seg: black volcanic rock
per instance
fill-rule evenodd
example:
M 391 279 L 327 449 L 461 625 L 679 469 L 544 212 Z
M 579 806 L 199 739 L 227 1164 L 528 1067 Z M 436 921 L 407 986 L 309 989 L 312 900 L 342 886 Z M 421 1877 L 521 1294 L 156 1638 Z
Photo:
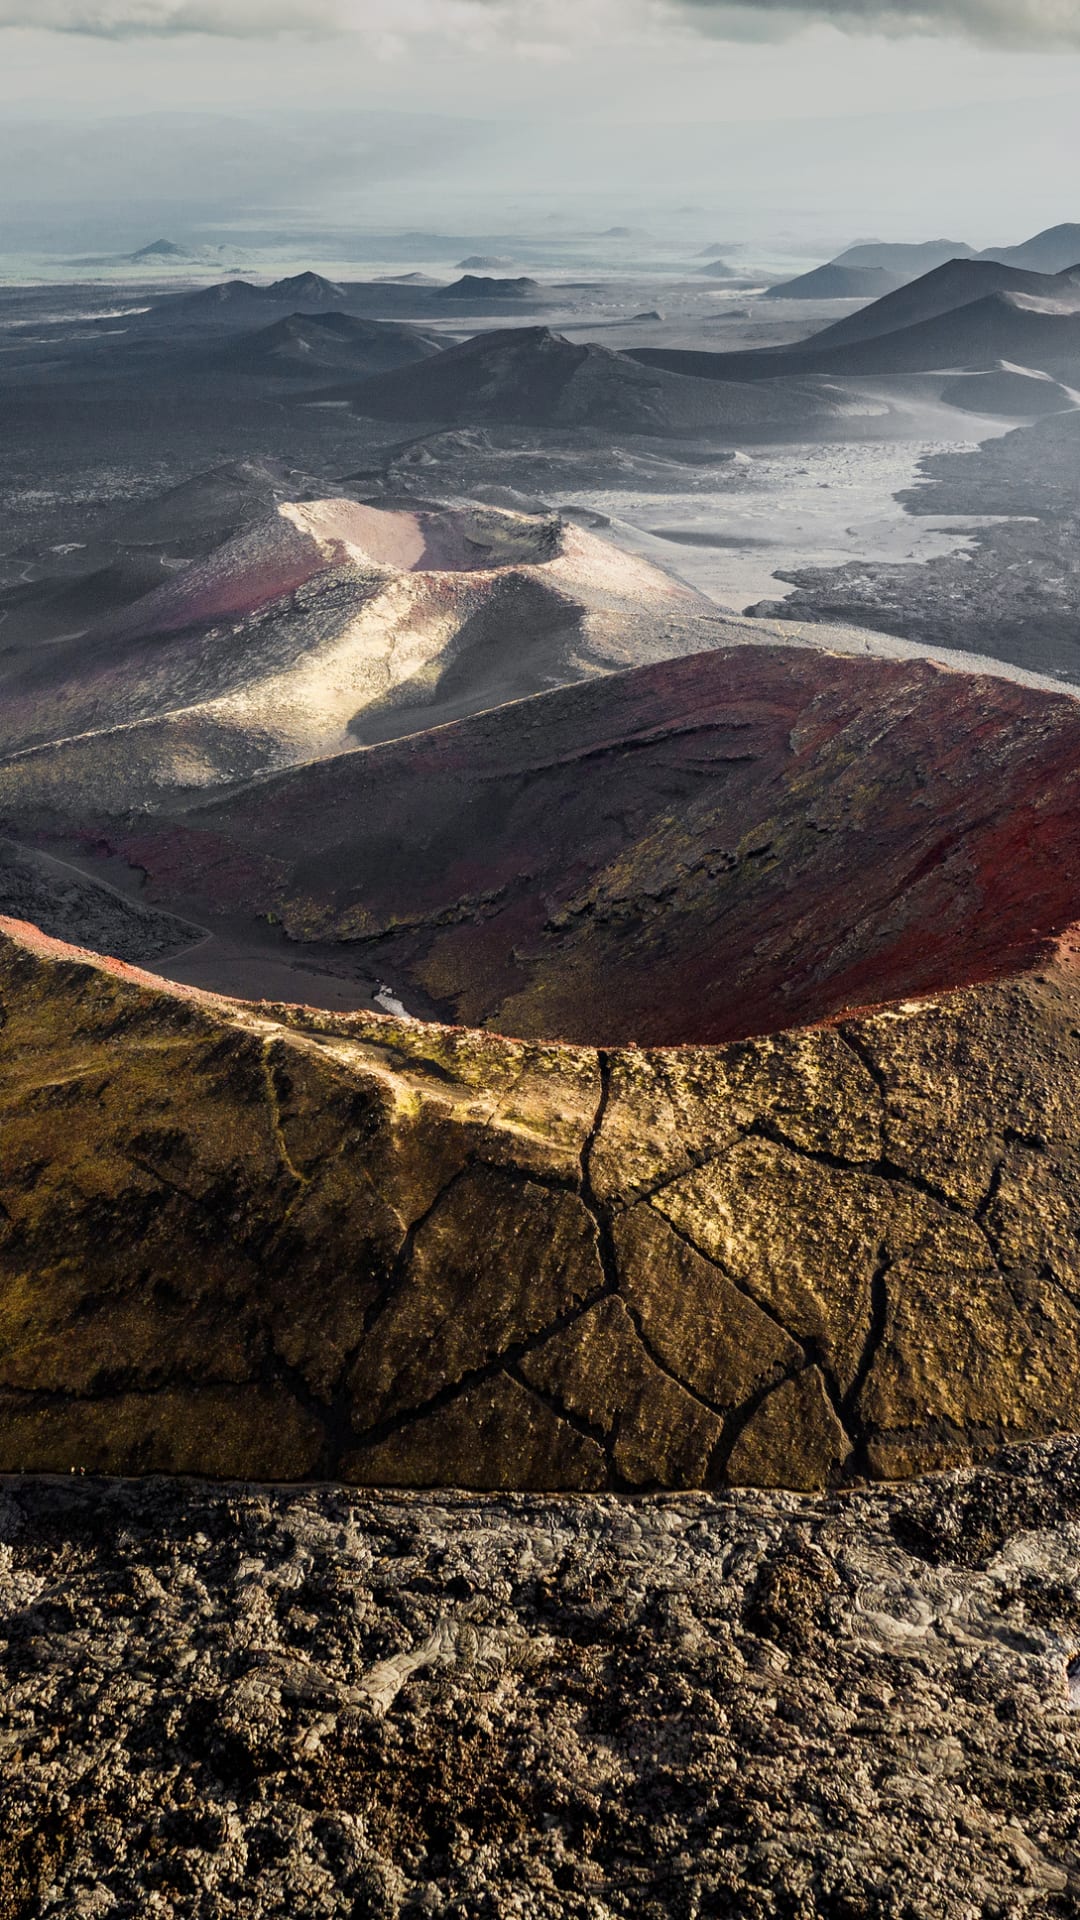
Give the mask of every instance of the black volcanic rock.
M 912 1489 L 883 1487 L 811 1503 L 781 1493 L 626 1499 L 358 1494 L 335 1486 L 289 1489 L 71 1477 L 9 1481 L 0 1616 L 7 1651 L 0 1822 L 14 1886 L 48 1883 L 51 1908 L 74 1916 L 102 1875 L 100 1807 L 109 1807 L 108 1896 L 119 1914 L 150 1914 L 167 1872 L 189 1912 L 238 1919 L 477 1912 L 571 1920 L 618 1910 L 580 1887 L 629 1886 L 623 1913 L 664 1920 L 694 1912 L 769 1920 L 797 1910 L 777 1887 L 810 1886 L 802 1911 L 841 1920 L 888 1911 L 951 1920 L 966 1913 L 1059 1920 L 1070 1908 L 1080 1733 L 1061 1650 L 1074 1631 L 1072 1542 L 1080 1508 L 1080 1445 L 1062 1440 Z M 646 1855 L 661 1804 L 664 1857 Z M 426 1655 L 439 1666 L 392 1691 Z M 339 1811 L 344 1794 L 378 1818 Z M 1027 1841 L 1038 1793 L 1038 1844 Z
M 121 895 L 115 888 L 85 876 L 72 866 L 0 836 L 0 916 L 33 923 L 47 935 L 102 951 L 126 962 L 151 963 L 198 941 L 202 929 Z

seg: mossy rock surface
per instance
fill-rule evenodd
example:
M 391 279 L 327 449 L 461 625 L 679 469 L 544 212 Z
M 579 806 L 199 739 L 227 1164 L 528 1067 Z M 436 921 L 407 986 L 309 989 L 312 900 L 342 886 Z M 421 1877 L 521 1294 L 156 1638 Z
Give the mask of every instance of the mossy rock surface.
M 1068 941 L 1035 972 L 831 1024 L 723 1046 L 600 1052 L 394 1020 L 225 1001 L 175 987 L 5 922 L 0 940 L 0 1471 L 94 1471 L 518 1490 L 672 1489 L 737 1484 L 807 1489 L 972 1462 L 1010 1441 L 1080 1431 L 1080 1109 L 1080 979 Z

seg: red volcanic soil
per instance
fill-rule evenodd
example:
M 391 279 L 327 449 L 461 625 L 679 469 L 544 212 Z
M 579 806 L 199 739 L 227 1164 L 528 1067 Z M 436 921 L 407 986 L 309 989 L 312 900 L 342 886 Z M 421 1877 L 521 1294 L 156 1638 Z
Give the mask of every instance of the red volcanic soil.
M 504 534 L 498 552 L 481 538 L 478 515 L 458 512 L 386 511 L 334 496 L 323 500 L 279 504 L 274 513 L 244 529 L 205 558 L 191 562 L 165 584 L 103 621 L 93 632 L 112 644 L 127 637 L 161 635 L 250 615 L 335 567 L 354 566 L 385 571 L 475 571 L 493 565 L 540 563 L 558 552 L 558 524 L 551 519 L 522 520 L 516 543 Z
M 828 1018 L 843 1011 L 1006 975 L 1036 963 L 1080 913 L 1080 704 L 996 678 L 777 647 L 702 654 L 561 689 L 440 729 L 267 779 L 171 823 L 162 819 L 115 839 L 165 900 L 274 909 L 295 937 L 357 943 L 357 962 L 391 980 L 408 1005 L 410 981 L 444 1017 L 520 1035 L 607 1044 L 715 1043 Z

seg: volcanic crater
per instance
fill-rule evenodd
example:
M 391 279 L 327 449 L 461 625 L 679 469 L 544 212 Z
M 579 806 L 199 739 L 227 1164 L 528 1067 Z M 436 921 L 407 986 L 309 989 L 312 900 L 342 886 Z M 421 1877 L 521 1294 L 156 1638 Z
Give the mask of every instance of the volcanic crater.
M 910 1474 L 991 1455 L 1005 1442 L 1080 1430 L 1080 793 L 1080 706 L 1011 678 L 797 647 L 739 646 L 603 672 L 397 739 L 269 773 L 219 792 L 94 812 L 81 785 L 2 789 L 25 833 L 108 849 L 145 875 L 144 898 L 210 927 L 225 912 L 379 974 L 421 1019 L 226 999 L 80 950 L 11 920 L 0 925 L 5 1076 L 0 1092 L 0 1470 L 175 1472 L 276 1480 L 328 1477 L 358 1485 L 627 1491 L 745 1484 L 806 1489 Z M 408 531 L 416 561 L 429 549 L 420 517 Z M 118 728 L 117 769 L 136 730 Z
M 271 776 L 173 817 L 137 821 L 117 834 L 116 847 L 148 875 L 153 896 L 209 910 L 244 897 L 251 910 L 276 913 L 292 940 L 331 942 L 386 973 L 413 1004 L 439 1018 L 531 1039 L 604 1046 L 713 1045 L 833 1018 L 845 1012 L 999 978 L 1037 965 L 1080 914 L 1080 710 L 1075 701 L 992 675 L 779 647 L 735 647 L 594 678 L 400 740 Z

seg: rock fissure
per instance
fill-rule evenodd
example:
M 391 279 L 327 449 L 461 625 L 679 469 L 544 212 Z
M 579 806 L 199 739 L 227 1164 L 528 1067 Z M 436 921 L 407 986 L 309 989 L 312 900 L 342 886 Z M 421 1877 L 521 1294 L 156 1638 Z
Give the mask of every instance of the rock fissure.
M 470 1152 L 451 1177 L 439 1189 L 423 1212 L 413 1220 L 407 1229 L 396 1255 L 390 1276 L 376 1299 L 365 1312 L 363 1338 L 351 1354 L 349 1364 L 353 1364 L 394 1298 L 406 1284 L 413 1253 L 418 1235 L 448 1196 L 478 1162 L 478 1154 Z
M 860 1406 L 861 1398 L 885 1339 L 889 1314 L 888 1277 L 892 1262 L 887 1245 L 881 1244 L 870 1283 L 870 1312 L 866 1337 L 850 1387 L 840 1403 L 839 1415 L 853 1442 L 852 1468 L 861 1475 L 866 1474 L 868 1437 Z
M 637 1337 L 649 1362 L 683 1393 L 696 1402 L 704 1410 L 723 1420 L 729 1418 L 732 1410 L 708 1398 L 679 1375 L 658 1351 L 645 1330 L 641 1314 L 633 1303 L 620 1294 L 622 1301 Z
M 824 1342 L 816 1336 L 810 1336 L 804 1343 L 811 1364 L 819 1373 L 826 1396 L 838 1422 L 853 1447 L 855 1440 L 850 1421 L 850 1395 L 843 1391 L 828 1357 Z
M 779 1333 L 801 1350 L 806 1366 L 815 1363 L 809 1343 L 782 1320 L 771 1303 L 759 1297 L 755 1291 L 734 1272 L 698 1244 L 691 1235 L 675 1223 L 659 1209 L 653 1209 L 671 1232 L 695 1256 L 713 1268 L 746 1300 L 766 1317 Z
M 302 1187 L 310 1184 L 311 1176 L 300 1171 L 292 1160 L 283 1128 L 280 1102 L 274 1077 L 275 1069 L 272 1053 L 281 1043 L 264 1038 L 261 1045 L 261 1057 L 267 1093 L 268 1111 L 275 1142 L 283 1167 L 290 1178 Z
M 666 1173 L 653 1183 L 641 1188 L 635 1187 L 632 1196 L 625 1201 L 628 1208 L 652 1201 L 687 1178 L 689 1174 L 720 1164 L 743 1142 L 750 1136 L 748 1130 L 740 1130 L 718 1150 L 685 1148 L 686 1162 L 680 1165 L 673 1171 Z
M 592 1159 L 610 1103 L 612 1088 L 612 1072 L 610 1054 L 598 1049 L 596 1056 L 600 1085 L 600 1094 L 595 1114 L 581 1151 L 579 1191 L 581 1200 L 592 1217 L 596 1231 L 598 1251 L 606 1286 L 612 1292 L 618 1292 L 620 1284 L 619 1266 L 612 1229 L 610 1209 L 599 1200 L 592 1180 Z
M 559 1334 L 574 1326 L 593 1308 L 615 1295 L 616 1289 L 607 1284 L 597 1288 L 535 1333 L 518 1340 L 483 1363 L 469 1369 L 419 1404 L 401 1410 L 366 1428 L 356 1427 L 356 1445 L 361 1448 L 373 1447 L 448 1406 L 474 1387 L 487 1383 L 498 1375 L 516 1368 L 522 1360 L 538 1351 Z
M 785 1371 L 779 1379 L 763 1384 L 739 1406 L 727 1415 L 725 1425 L 709 1464 L 708 1485 L 722 1484 L 726 1480 L 734 1452 L 739 1442 L 768 1403 L 786 1386 L 794 1382 L 816 1365 L 812 1355 L 805 1351 L 800 1361 Z
M 504 1363 L 503 1371 L 521 1388 L 548 1408 L 558 1419 L 581 1437 L 597 1446 L 604 1458 L 609 1486 L 612 1491 L 628 1492 L 636 1490 L 621 1472 L 617 1463 L 618 1415 L 609 1428 L 589 1419 L 578 1410 L 570 1407 L 564 1398 L 552 1387 L 526 1375 L 515 1360 Z
M 747 1129 L 744 1138 L 764 1140 L 802 1159 L 837 1171 L 880 1180 L 928 1199 L 954 1216 L 978 1227 L 980 1223 L 975 1210 L 964 1206 L 923 1175 L 901 1166 L 884 1155 L 865 1161 L 854 1160 L 822 1148 L 816 1149 L 800 1145 L 773 1123 L 759 1116 Z
M 140 1156 L 131 1154 L 130 1164 L 166 1191 L 183 1200 L 212 1225 L 216 1235 L 223 1239 L 248 1262 L 256 1273 L 262 1275 L 262 1264 L 257 1247 L 235 1234 L 220 1211 L 209 1203 L 207 1199 L 173 1178 L 166 1175 Z

